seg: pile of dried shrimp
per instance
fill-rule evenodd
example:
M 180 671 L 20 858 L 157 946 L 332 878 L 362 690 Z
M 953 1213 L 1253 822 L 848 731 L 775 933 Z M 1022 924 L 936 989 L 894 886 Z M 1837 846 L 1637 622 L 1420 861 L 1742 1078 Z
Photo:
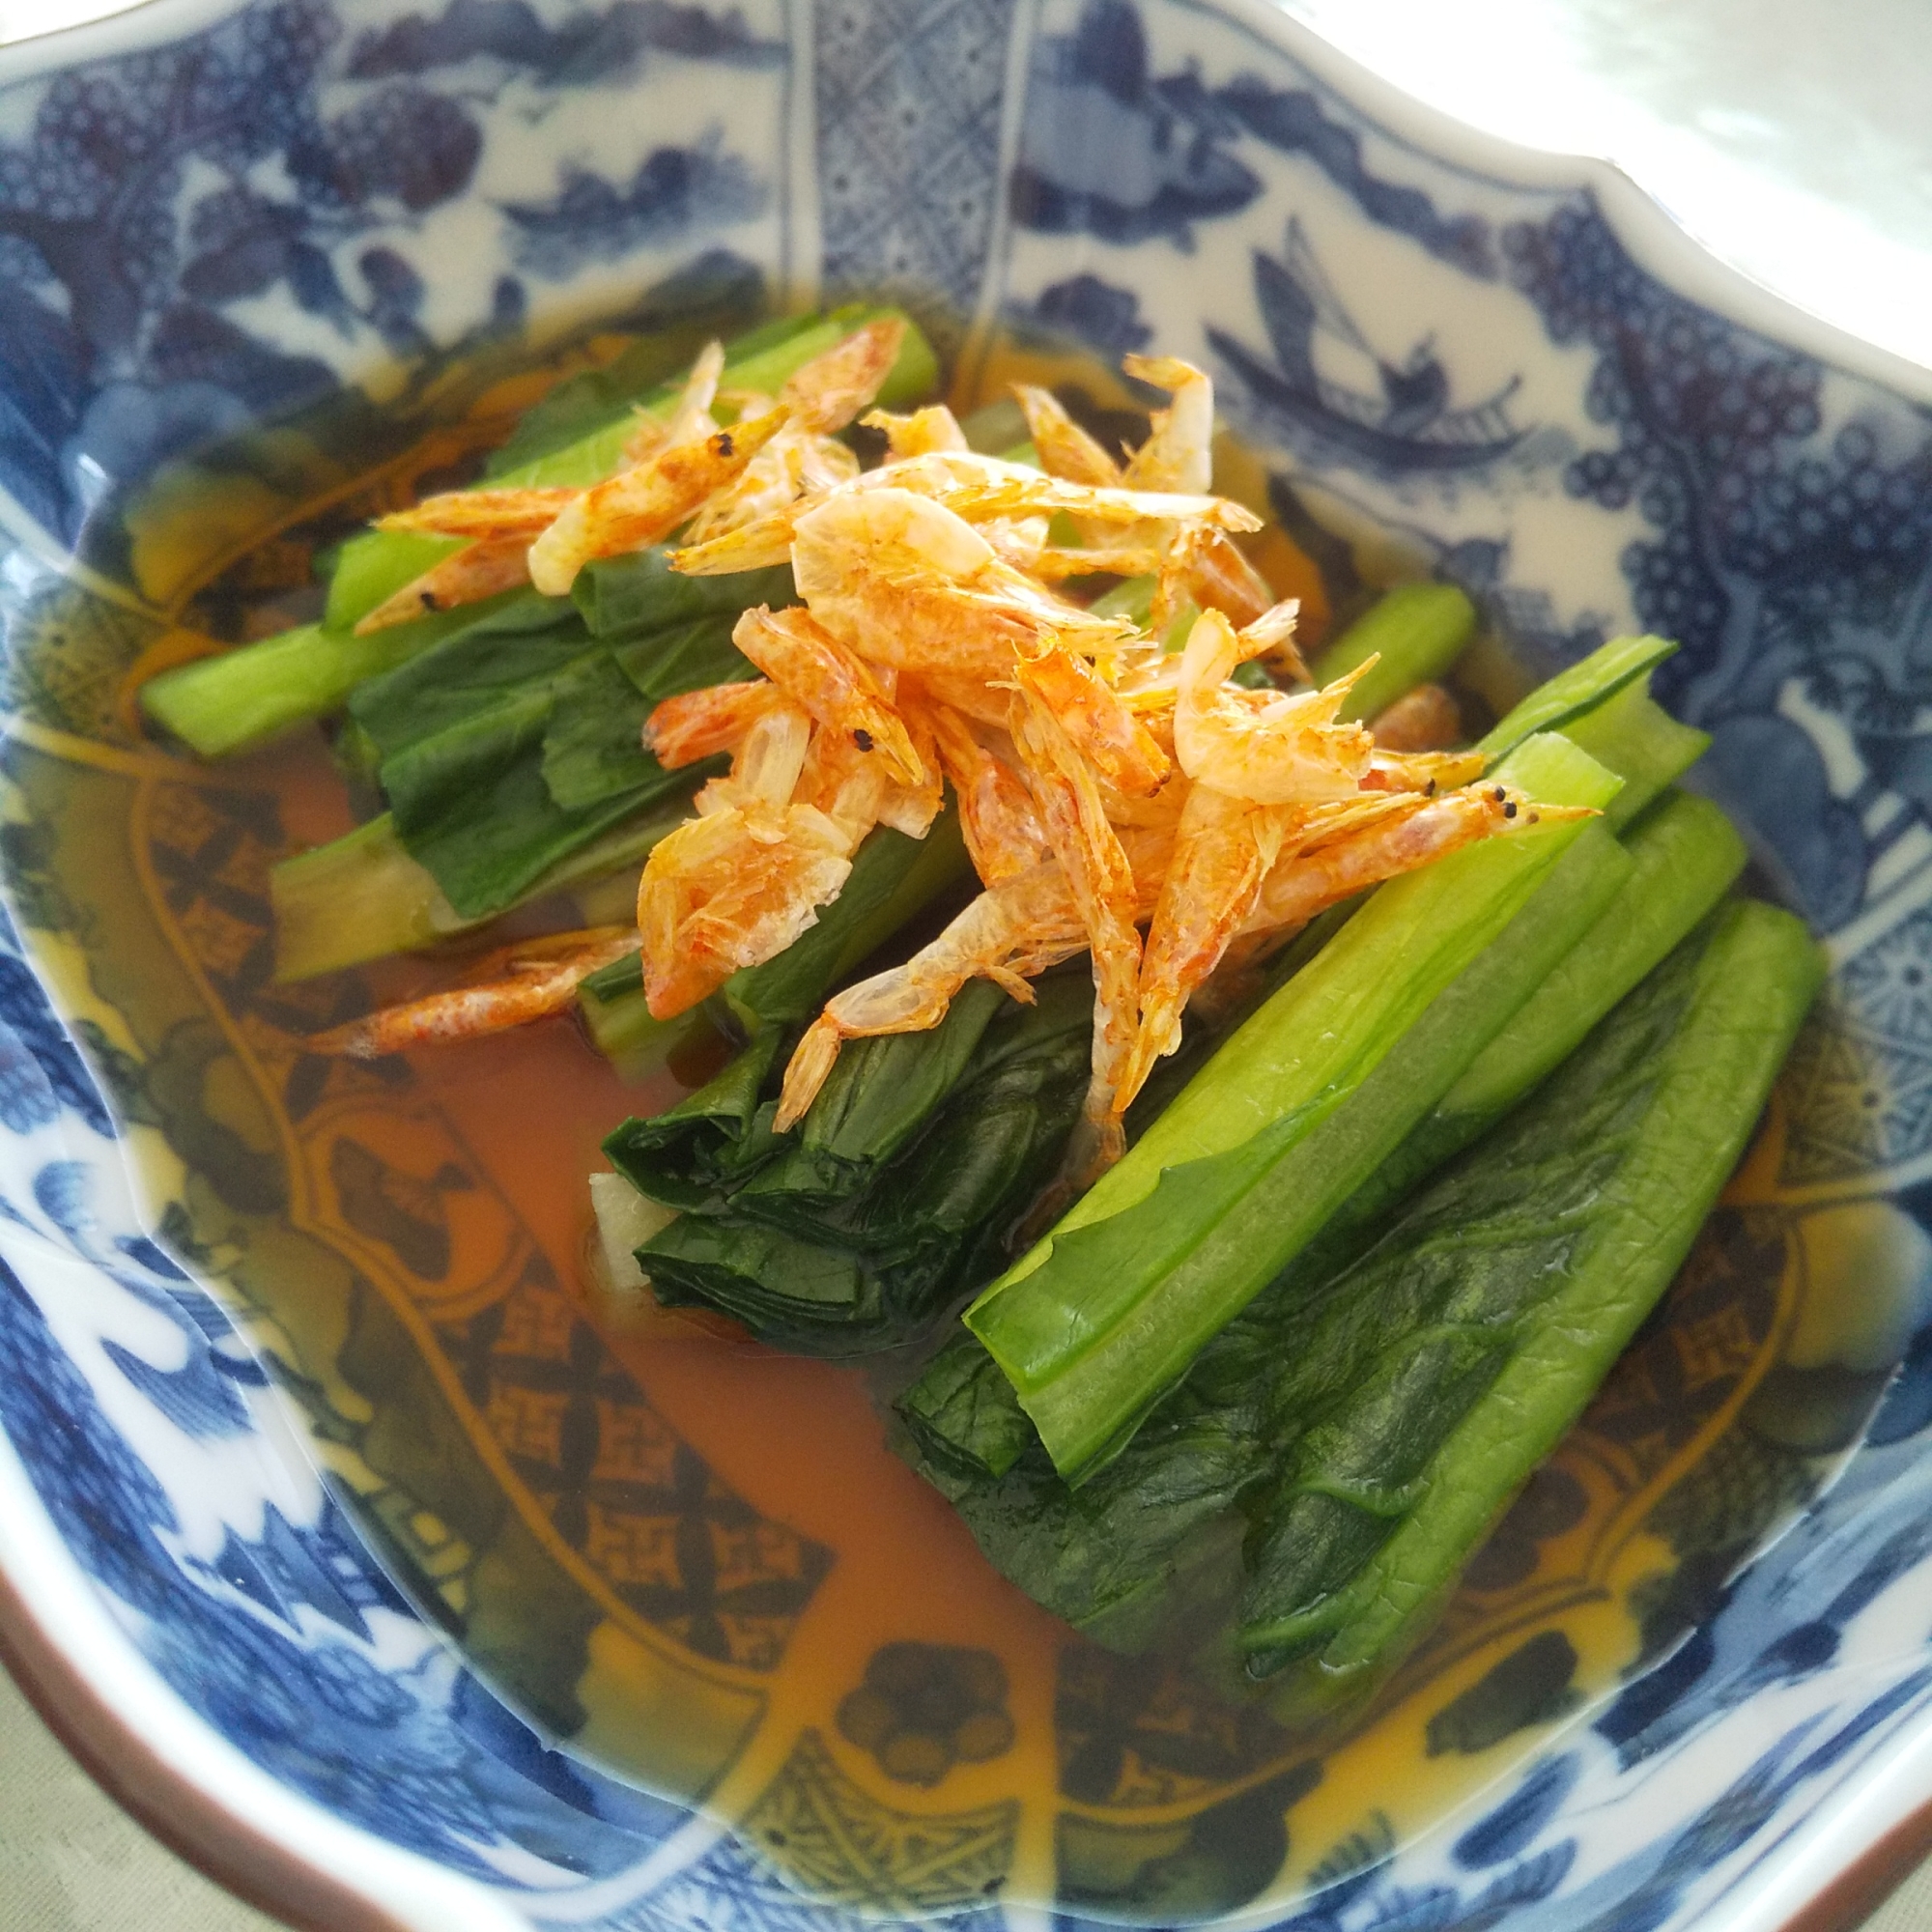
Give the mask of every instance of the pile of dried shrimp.
M 623 471 L 583 491 L 475 490 L 432 498 L 384 525 L 471 540 L 364 620 L 371 629 L 526 582 L 558 595 L 584 562 L 684 535 L 673 567 L 710 576 L 789 561 L 802 605 L 747 611 L 733 638 L 763 677 L 669 697 L 648 719 L 644 741 L 668 769 L 728 753 L 731 769 L 697 791 L 694 814 L 653 849 L 639 883 L 637 930 L 565 935 L 509 960 L 510 978 L 394 1009 L 342 1031 L 337 1046 L 364 1054 L 489 1030 L 558 1009 L 594 966 L 639 945 L 649 1009 L 663 1019 L 696 1006 L 734 973 L 779 954 L 838 895 L 861 841 L 879 824 L 923 838 L 951 783 L 981 893 L 910 960 L 837 993 L 804 1035 L 784 1073 L 779 1129 L 804 1116 L 848 1037 L 932 1029 L 968 980 L 984 977 L 1030 1002 L 1029 979 L 1086 951 L 1096 988 L 1091 1084 L 1067 1179 L 1090 1180 L 1122 1151 L 1122 1117 L 1158 1059 L 1179 1045 L 1182 1011 L 1212 974 L 1223 988 L 1327 905 L 1539 814 L 1503 785 L 1480 784 L 1481 753 L 1392 751 L 1339 715 L 1353 676 L 1321 690 L 1249 689 L 1233 673 L 1259 658 L 1286 681 L 1300 676 L 1293 601 L 1279 603 L 1231 538 L 1260 520 L 1209 492 L 1211 379 L 1182 360 L 1128 356 L 1126 373 L 1172 395 L 1143 446 L 1118 462 L 1040 388 L 1016 390 L 1041 468 L 974 454 L 947 408 L 863 415 L 895 359 L 902 325 L 871 323 L 795 375 L 777 398 L 720 392 L 721 350 L 704 351 L 667 422 L 641 417 Z M 1149 628 L 1082 607 L 1057 586 L 1100 573 L 1156 579 Z M 859 418 L 887 437 L 885 463 L 867 472 L 835 434 Z M 1161 641 L 1190 604 L 1200 612 L 1178 653 Z M 710 413 L 719 399 L 736 412 L 725 429 Z

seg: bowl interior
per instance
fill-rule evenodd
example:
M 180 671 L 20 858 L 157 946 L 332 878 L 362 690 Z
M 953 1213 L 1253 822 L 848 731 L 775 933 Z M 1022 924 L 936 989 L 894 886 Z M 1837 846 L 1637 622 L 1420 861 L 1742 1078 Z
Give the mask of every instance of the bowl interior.
M 247 7 L 195 36 L 0 93 L 0 137 L 43 166 L 15 199 L 105 239 L 89 251 L 9 231 L 1 301 L 34 366 L 7 387 L 9 782 L 0 846 L 23 945 L 112 1107 L 146 1223 L 268 1362 L 332 1498 L 402 1592 L 369 1602 L 449 1634 L 439 1708 L 505 1780 L 492 1827 L 558 1885 L 639 1861 L 696 1804 L 782 1894 L 910 1918 L 974 1911 L 994 1897 L 1163 1923 L 1371 1895 L 1367 1872 L 1425 1842 L 1526 1911 L 1571 1873 L 1537 1842 L 1689 1728 L 1734 1577 L 1843 1470 L 1921 1322 L 1926 1249 L 1917 1191 L 1931 1169 L 1927 781 L 1917 751 L 1932 578 L 1932 435 L 1909 400 L 1785 342 L 1741 289 L 1653 271 L 1591 188 L 1479 154 L 1325 75 L 1245 13 L 1173 4 L 959 8 L 914 26 L 882 7 L 827 11 L 806 63 L 783 16 L 619 8 L 557 22 L 458 4 L 435 18 L 295 1 Z M 1302 1739 L 1066 1634 L 992 1577 L 943 1505 L 893 1460 L 858 1377 L 585 1304 L 583 1188 L 602 1130 L 677 1088 L 624 1089 L 561 1030 L 406 1066 L 322 1060 L 302 1037 L 414 982 L 410 965 L 289 986 L 273 980 L 270 866 L 349 823 L 318 741 L 196 769 L 139 735 L 128 694 L 144 669 L 308 614 L 315 555 L 357 520 L 463 473 L 550 384 L 608 368 L 640 333 L 678 355 L 810 287 L 902 296 L 933 329 L 962 410 L 1024 376 L 1131 407 L 1111 363 L 1151 345 L 1212 366 L 1229 424 L 1217 482 L 1270 513 L 1321 573 L 1305 582 L 1311 625 L 1339 623 L 1387 581 L 1434 574 L 1471 591 L 1490 630 L 1470 675 L 1495 690 L 1639 624 L 1682 639 L 1659 693 L 1715 739 L 1700 778 L 1751 835 L 1761 883 L 1828 934 L 1838 968 L 1749 1155 L 1665 1304 L 1473 1565 L 1437 1634 L 1362 1728 Z M 218 1440 L 233 1412 L 100 1357 L 195 1441 Z M 1435 1829 L 1502 1779 L 1522 1815 L 1486 1839 Z M 1734 1644 L 1766 1656 L 1808 1620 L 1763 1599 Z M 1909 1378 L 1880 1418 L 1880 1443 L 1904 1442 L 1925 1418 Z M 1656 1841 L 1633 1812 L 1599 1833 L 1599 1868 Z M 434 1804 L 385 1762 L 403 1839 Z M 143 147 L 159 99 L 187 104 L 175 151 Z M 210 1589 L 248 1594 L 209 1548 Z M 1845 1522 L 1885 1516 L 1853 1482 Z

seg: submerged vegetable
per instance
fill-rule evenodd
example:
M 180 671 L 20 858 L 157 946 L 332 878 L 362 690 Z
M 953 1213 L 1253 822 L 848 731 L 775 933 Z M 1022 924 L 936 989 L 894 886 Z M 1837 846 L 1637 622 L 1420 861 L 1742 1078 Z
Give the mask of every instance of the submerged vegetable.
M 1311 1282 L 1297 1269 L 1278 1279 L 1214 1340 L 1116 1460 L 1077 1489 L 1061 1481 L 985 1356 L 950 1346 L 903 1406 L 927 1473 L 954 1502 L 994 1565 L 1055 1613 L 1112 1647 L 1136 1651 L 1186 1629 L 1223 1681 L 1265 1690 L 1279 1716 L 1301 1719 L 1370 1689 L 1398 1658 L 1517 1486 L 1562 1433 L 1670 1277 L 1743 1144 L 1823 970 L 1816 949 L 1790 916 L 1749 902 L 1719 913 L 1614 1009 L 1536 1098 L 1400 1211 L 1355 1267 Z M 975 1439 L 1007 1466 L 996 1480 L 947 1453 L 957 1439 Z
M 1493 1518 L 1573 1421 L 1676 1270 L 1741 1152 L 1825 971 L 1822 955 L 1801 923 L 1787 913 L 1749 900 L 1729 906 L 1624 1004 L 1539 1095 L 1469 1162 L 1447 1172 L 1310 1314 L 1276 1403 L 1299 1421 L 1298 1441 L 1256 1513 L 1237 1642 L 1250 1678 L 1283 1677 L 1270 1701 L 1281 1714 L 1302 1717 L 1358 1693 L 1408 1645 Z

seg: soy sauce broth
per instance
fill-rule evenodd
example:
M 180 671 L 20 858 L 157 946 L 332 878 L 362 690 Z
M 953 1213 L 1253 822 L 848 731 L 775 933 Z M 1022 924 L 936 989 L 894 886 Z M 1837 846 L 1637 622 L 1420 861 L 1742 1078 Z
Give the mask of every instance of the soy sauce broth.
M 454 1632 L 471 1666 L 560 1746 L 611 1775 L 713 1810 L 793 1888 L 867 1910 L 930 1915 L 997 1894 L 1172 1925 L 1328 1882 L 1440 1822 L 1677 1639 L 1723 1577 L 1812 1494 L 1859 1431 L 1902 1346 L 1924 1237 L 1883 1201 L 1809 1203 L 1777 1191 L 1783 1096 L 1674 1289 L 1578 1427 L 1479 1553 L 1435 1637 L 1362 1721 L 1330 1735 L 1288 1737 L 1258 1709 L 1223 1705 L 1163 1661 L 1119 1660 L 1073 1634 L 997 1577 L 947 1505 L 894 1455 L 864 1370 L 777 1354 L 723 1326 L 598 1292 L 585 1182 L 609 1127 L 686 1091 L 669 1068 L 626 1085 L 565 1020 L 367 1069 L 303 1054 L 300 1037 L 360 1007 L 446 983 L 453 963 L 503 935 L 286 989 L 269 977 L 266 878 L 271 861 L 349 829 L 350 796 L 315 731 L 220 768 L 196 770 L 133 738 L 99 704 L 27 733 L 12 758 L 13 867 L 35 952 L 113 1075 L 157 1225 L 272 1353 L 340 1491 L 408 1592 Z M 178 567 L 170 613 L 253 636 L 301 613 L 308 532 L 289 513 L 273 547 L 242 548 L 213 579 Z M 1342 613 L 1390 555 L 1336 536 L 1350 581 L 1307 582 L 1305 553 L 1261 548 L 1281 587 Z M 1126 401 L 1104 370 L 1003 345 L 983 379 L 1069 382 L 1108 406 Z M 1491 639 L 1468 664 L 1465 704 L 1501 710 L 1528 675 Z M 103 601 L 76 587 L 49 596 L 36 649 L 55 665 Z M 1230 444 L 1217 484 L 1266 505 L 1264 466 Z M 152 624 L 118 646 L 124 664 L 154 644 Z M 372 499 L 336 490 L 334 526 Z M 191 530 L 193 497 L 178 489 L 170 514 Z M 557 905 L 520 921 L 572 923 Z

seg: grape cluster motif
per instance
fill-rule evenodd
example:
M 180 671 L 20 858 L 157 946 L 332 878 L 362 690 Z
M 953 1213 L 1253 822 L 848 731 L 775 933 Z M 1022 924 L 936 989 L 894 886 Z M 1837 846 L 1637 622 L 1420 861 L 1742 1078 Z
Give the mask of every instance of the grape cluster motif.
M 1589 343 L 1599 356 L 1585 400 L 1590 418 L 1615 431 L 1615 446 L 1577 456 L 1564 477 L 1569 492 L 1616 512 L 1634 505 L 1650 531 L 1629 545 L 1621 558 L 1640 621 L 1685 647 L 1660 676 L 1660 688 L 1700 710 L 1721 687 L 1724 703 L 1763 702 L 1776 681 L 1858 632 L 1895 634 L 1932 559 L 1932 429 L 1873 406 L 1828 425 L 1829 372 L 1813 358 L 1747 331 L 1657 281 L 1635 265 L 1593 204 L 1579 199 L 1539 225 L 1518 224 L 1503 234 L 1510 277 L 1533 300 L 1558 343 Z

